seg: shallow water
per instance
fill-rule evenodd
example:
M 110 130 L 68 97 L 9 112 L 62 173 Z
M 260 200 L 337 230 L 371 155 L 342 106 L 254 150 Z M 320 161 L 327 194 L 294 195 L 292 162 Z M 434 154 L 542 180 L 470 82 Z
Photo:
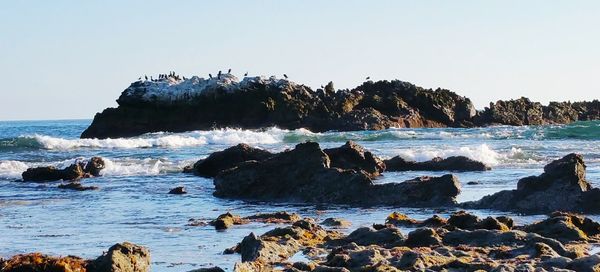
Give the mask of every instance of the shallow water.
M 587 166 L 587 179 L 595 186 L 600 186 L 600 122 L 579 122 L 571 125 L 530 127 L 498 127 L 467 129 L 392 129 L 381 131 L 315 133 L 304 130 L 289 131 L 274 128 L 257 131 L 230 129 L 181 133 L 154 133 L 132 138 L 99 140 L 77 138 L 89 124 L 89 120 L 60 121 L 0 122 L 0 233 L 0 256 L 6 257 L 19 253 L 35 251 L 59 255 L 72 254 L 90 258 L 96 257 L 114 243 L 127 240 L 150 247 L 154 271 L 185 271 L 206 266 L 218 265 L 230 270 L 240 255 L 221 255 L 223 250 L 234 245 L 250 232 L 263 233 L 275 226 L 255 223 L 235 227 L 224 232 L 217 232 L 211 226 L 197 227 L 186 226 L 189 219 L 212 219 L 228 210 L 243 215 L 269 211 L 291 211 L 316 218 L 343 217 L 354 223 L 348 232 L 361 226 L 383 221 L 389 213 L 396 210 L 421 219 L 437 214 L 447 215 L 453 210 L 397 208 L 393 207 L 361 208 L 327 205 L 273 204 L 227 200 L 212 197 L 213 187 L 211 180 L 180 173 L 182 168 L 215 151 L 243 142 L 273 151 L 280 151 L 307 140 L 319 141 L 324 148 L 338 146 L 349 140 L 354 140 L 381 157 L 387 158 L 397 155 L 421 161 L 440 156 L 462 155 L 485 162 L 493 167 L 493 171 L 457 173 L 463 189 L 458 201 L 476 200 L 487 194 L 514 188 L 519 177 L 539 174 L 546 163 L 572 152 L 583 153 Z M 45 165 L 67 166 L 75 160 L 98 155 L 106 159 L 107 165 L 102 177 L 84 180 L 84 184 L 102 187 L 99 191 L 78 192 L 56 189 L 58 182 L 42 184 L 13 182 L 27 167 Z M 378 182 L 397 182 L 423 175 L 442 175 L 434 172 L 399 172 L 386 174 Z M 168 195 L 169 188 L 184 184 L 189 193 L 182 196 Z M 538 220 L 544 216 L 521 216 L 510 214 L 522 223 Z M 507 213 L 480 210 L 474 212 L 479 215 Z M 478 181 L 478 185 L 466 185 L 471 181 Z

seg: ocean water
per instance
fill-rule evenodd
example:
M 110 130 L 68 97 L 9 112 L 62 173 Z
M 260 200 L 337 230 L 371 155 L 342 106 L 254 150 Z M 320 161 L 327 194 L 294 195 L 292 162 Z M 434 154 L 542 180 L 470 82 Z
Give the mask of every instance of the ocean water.
M 445 209 L 413 209 L 394 207 L 360 208 L 342 206 L 289 203 L 276 204 L 218 199 L 212 196 L 214 188 L 212 180 L 181 173 L 182 168 L 214 152 L 238 143 L 246 143 L 272 151 L 280 151 L 307 140 L 317 141 L 324 147 L 340 146 L 347 140 L 354 140 L 384 159 L 398 155 L 419 161 L 427 160 L 437 156 L 463 155 L 489 164 L 494 170 L 483 172 L 455 173 L 463 184 L 459 201 L 476 200 L 487 194 L 515 187 L 519 178 L 540 174 L 545 164 L 572 152 L 582 153 L 587 165 L 587 179 L 595 186 L 600 186 L 600 122 L 580 122 L 568 125 L 525 127 L 498 127 L 463 129 L 452 128 L 434 129 L 393 129 L 378 131 L 313 133 L 306 130 L 286 130 L 272 128 L 256 131 L 233 129 L 179 133 L 153 133 L 132 138 L 99 140 L 77 138 L 91 120 L 59 121 L 0 122 L 0 243 L 0 257 L 7 257 L 20 253 L 39 251 L 54 255 L 77 255 L 88 258 L 95 258 L 115 242 L 129 241 L 149 247 L 152 253 L 152 271 L 186 271 L 202 267 L 217 265 L 230 270 L 241 256 L 221 254 L 224 249 L 233 246 L 251 232 L 260 234 L 276 226 L 256 223 L 238 226 L 220 233 L 209 226 L 201 227 L 186 226 L 189 219 L 212 219 L 227 211 L 243 215 L 272 211 L 287 211 L 317 218 L 340 217 L 350 220 L 354 225 L 345 232 L 374 223 L 382 223 L 391 211 L 399 211 L 420 219 L 429 217 L 433 214 L 447 215 L 453 211 Z M 101 155 L 108 163 L 102 177 L 82 180 L 84 184 L 99 186 L 101 190 L 81 192 L 57 189 L 58 182 L 40 184 L 15 182 L 27 167 L 47 165 L 66 166 L 78 159 Z M 399 182 L 423 175 L 440 175 L 444 172 L 411 172 L 384 173 L 376 182 Z M 478 215 L 511 215 L 520 223 L 538 220 L 544 216 L 525 216 L 485 210 L 475 210 Z M 168 195 L 169 188 L 184 185 L 189 193 L 185 195 Z M 478 181 L 478 185 L 467 185 L 471 181 Z

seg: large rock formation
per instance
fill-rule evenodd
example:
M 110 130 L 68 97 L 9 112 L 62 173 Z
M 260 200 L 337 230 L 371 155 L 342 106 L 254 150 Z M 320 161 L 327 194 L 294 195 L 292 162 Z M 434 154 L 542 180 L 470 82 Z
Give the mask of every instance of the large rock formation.
M 547 213 L 555 211 L 596 212 L 600 212 L 600 189 L 592 187 L 585 179 L 585 171 L 586 167 L 581 155 L 575 154 L 570 154 L 562 158 L 554 161 L 544 167 L 544 173 L 538 176 L 532 176 L 523 178 L 519 181 L 515 190 L 507 190 L 483 197 L 480 201 L 464 203 L 464 207 L 477 208 L 484 208 L 525 213 Z
M 333 167 L 330 157 L 313 141 L 296 145 L 295 149 L 282 152 L 262 161 L 250 161 L 240 164 L 236 167 L 223 171 L 214 178 L 215 190 L 214 196 L 220 197 L 274 201 L 295 201 L 321 203 L 339 203 L 361 205 L 394 205 L 418 207 L 425 206 L 437 206 L 452 205 L 456 203 L 455 198 L 460 191 L 459 183 L 456 177 L 452 175 L 446 175 L 439 177 L 423 177 L 399 183 L 379 184 L 373 184 L 369 174 L 362 170 L 344 169 Z M 358 159 L 352 164 L 363 165 Z M 363 161 L 373 162 L 368 156 Z
M 231 74 L 225 74 L 218 78 L 206 79 L 195 77 L 185 80 L 170 78 L 157 81 L 140 81 L 132 83 L 121 95 L 118 100 L 119 107 L 107 109 L 96 115 L 91 126 L 83 132 L 82 138 L 101 138 L 134 136 L 148 132 L 167 131 L 174 132 L 222 127 L 258 128 L 273 126 L 289 129 L 307 128 L 313 131 L 381 129 L 392 127 L 438 127 L 467 125 L 476 112 L 470 100 L 447 90 L 427 90 L 403 81 L 392 81 L 366 82 L 354 89 L 334 91 L 332 84 L 323 90 L 314 91 L 307 87 L 284 79 L 248 77 L 241 81 Z
M 600 119 L 600 105 L 599 101 L 571 103 L 550 103 L 547 107 L 524 98 L 493 103 L 483 111 L 478 113 L 469 99 L 445 89 L 425 89 L 403 81 L 368 81 L 351 90 L 335 90 L 331 82 L 326 88 L 315 91 L 306 86 L 283 79 L 256 77 L 247 77 L 240 81 L 232 74 L 223 74 L 218 77 L 207 79 L 196 77 L 185 79 L 177 77 L 162 77 L 158 80 L 133 82 L 117 99 L 118 107 L 106 109 L 94 117 L 94 122 L 82 133 L 81 138 L 109 138 L 134 136 L 149 132 L 165 131 L 178 132 L 192 130 L 206 130 L 215 128 L 234 127 L 253 129 L 274 126 L 287 129 L 305 128 L 315 131 L 337 130 L 341 131 L 362 130 L 378 130 L 393 127 L 458 127 L 483 126 L 492 124 L 527 125 L 568 122 Z

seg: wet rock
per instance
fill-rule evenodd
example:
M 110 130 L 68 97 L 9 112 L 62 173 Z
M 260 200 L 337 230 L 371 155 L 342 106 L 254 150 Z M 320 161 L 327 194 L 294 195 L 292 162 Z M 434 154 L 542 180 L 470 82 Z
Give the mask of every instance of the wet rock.
M 420 224 L 421 222 L 417 220 L 410 218 L 406 215 L 398 212 L 392 212 L 386 219 L 386 224 L 392 224 L 396 226 L 411 226 Z
M 600 206 L 600 189 L 594 188 L 585 180 L 585 165 L 582 156 L 577 154 L 570 154 L 560 159 L 552 162 L 544 167 L 544 173 L 538 176 L 532 176 L 524 178 L 518 181 L 517 189 L 513 190 L 506 190 L 484 197 L 480 200 L 463 204 L 464 207 L 475 208 L 483 208 L 526 213 L 549 213 L 557 210 L 562 211 L 585 212 L 600 212 Z
M 214 266 L 216 267 L 205 268 L 195 269 L 187 272 L 225 272 L 222 268 L 218 267 Z
M 600 224 L 591 220 L 591 219 L 578 215 L 567 213 L 555 212 L 547 219 L 525 226 L 522 230 L 539 234 L 546 237 L 556 239 L 562 242 L 579 241 L 584 241 L 592 238 L 596 238 L 600 233 Z
M 367 151 L 361 146 L 352 141 L 348 141 L 345 145 L 337 148 L 325 149 L 322 151 L 326 153 L 330 160 L 330 167 L 334 167 L 344 169 L 354 169 L 358 171 L 363 171 L 374 177 L 380 175 L 385 169 L 385 165 L 382 160 L 368 151 Z
M 99 157 L 93 157 L 89 160 L 85 161 L 77 161 L 63 169 L 58 169 L 53 166 L 48 166 L 29 168 L 24 172 L 22 174 L 23 181 L 42 182 L 65 180 L 76 180 L 84 178 L 99 176 L 101 170 L 105 168 L 105 163 L 103 159 Z
M 109 250 L 95 260 L 90 263 L 90 268 L 87 270 L 94 272 L 145 272 L 149 271 L 150 263 L 150 254 L 148 249 L 142 246 L 137 245 L 127 242 L 116 244 L 109 248 Z
M 220 215 L 214 220 L 209 223 L 211 225 L 215 227 L 215 229 L 219 230 L 223 230 L 229 228 L 234 225 L 238 225 L 245 224 L 247 221 L 241 218 L 240 216 L 231 214 L 232 213 L 227 212 L 227 213 Z
M 198 161 L 193 166 L 193 173 L 199 176 L 206 177 L 214 177 L 219 173 L 224 170 L 234 167 L 243 162 L 250 161 L 262 161 L 272 156 L 273 154 L 265 150 L 255 148 L 243 143 L 228 148 L 224 150 L 213 153 L 206 158 Z
M 187 194 L 187 191 L 186 191 L 184 186 L 180 186 L 176 187 L 172 189 L 167 193 L 172 194 L 176 194 L 180 195 L 183 194 Z
M 438 177 L 423 177 L 399 183 L 381 184 L 373 184 L 367 173 L 330 167 L 331 162 L 328 156 L 322 151 L 317 143 L 309 142 L 296 145 L 295 149 L 282 152 L 262 162 L 246 162 L 235 168 L 225 170 L 214 179 L 215 190 L 214 196 L 220 197 L 276 201 L 298 201 L 318 203 L 333 203 L 363 205 L 375 205 L 430 206 L 453 205 L 460 190 L 460 184 L 455 176 L 449 175 Z
M 441 245 L 441 238 L 434 229 L 430 228 L 420 228 L 409 233 L 404 245 L 411 247 L 425 247 L 437 245 Z
M 351 222 L 347 220 L 339 218 L 327 218 L 321 222 L 322 225 L 339 228 L 347 228 L 351 226 Z
M 595 272 L 600 271 L 600 255 L 594 254 L 594 255 L 583 257 L 576 259 L 573 260 L 567 264 L 566 268 L 569 269 L 579 272 Z
M 361 227 L 351 233 L 346 237 L 336 243 L 344 242 L 342 243 L 355 243 L 362 246 L 373 245 L 378 245 L 384 247 L 389 248 L 402 245 L 404 243 L 405 239 L 404 235 L 402 234 L 400 230 L 394 227 L 387 227 L 380 229 L 376 230 L 372 228 L 366 227 Z
M 301 219 L 302 219 L 301 216 L 295 213 L 281 212 L 275 212 L 273 213 L 260 213 L 258 214 L 245 217 L 245 219 L 252 221 L 266 223 L 292 223 Z
M 22 177 L 24 181 L 32 181 L 37 182 L 62 180 L 64 176 L 62 171 L 52 166 L 42 167 L 28 168 L 24 173 L 23 171 Z
M 470 230 L 481 229 L 496 230 L 505 231 L 510 230 L 508 226 L 497 219 L 492 217 L 488 217 L 483 220 L 472 214 L 465 211 L 459 211 L 454 213 L 453 213 L 447 221 L 448 225 L 462 229 Z
M 58 188 L 63 189 L 67 189 L 79 191 L 93 190 L 97 190 L 100 188 L 96 186 L 83 186 L 81 183 L 77 182 L 70 182 L 66 184 L 62 184 L 58 185 Z
M 104 169 L 106 164 L 105 164 L 104 160 L 100 157 L 93 157 L 85 163 L 84 173 L 88 173 L 93 176 L 100 176 L 100 171 Z
M 397 156 L 384 161 L 386 166 L 386 171 L 484 171 L 492 169 L 483 163 L 463 156 L 452 156 L 444 159 L 439 157 L 433 158 L 432 160 L 423 162 L 408 161 L 399 156 Z
M 39 253 L 31 253 L 29 254 L 24 254 L 16 255 L 4 261 L 0 266 L 1 271 L 6 272 L 25 272 L 30 271 L 35 272 L 50 271 L 75 272 L 86 271 L 87 261 L 78 257 L 71 256 L 63 257 L 53 257 Z

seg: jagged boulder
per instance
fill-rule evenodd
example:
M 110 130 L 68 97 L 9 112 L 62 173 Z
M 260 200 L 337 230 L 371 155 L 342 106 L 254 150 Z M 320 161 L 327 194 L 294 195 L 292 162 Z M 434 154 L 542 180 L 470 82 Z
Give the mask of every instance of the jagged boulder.
M 484 171 L 492 169 L 484 163 L 462 156 L 452 156 L 444 159 L 439 157 L 433 158 L 432 160 L 423 162 L 418 162 L 406 160 L 399 156 L 397 156 L 385 161 L 386 171 Z
M 147 248 L 128 242 L 124 242 L 116 244 L 109 248 L 109 250 L 95 260 L 90 263 L 88 270 L 92 272 L 145 272 L 149 271 L 150 265 L 150 253 Z
M 297 201 L 319 203 L 339 203 L 361 205 L 380 205 L 427 206 L 452 205 L 456 202 L 455 198 L 460 191 L 460 185 L 456 177 L 452 175 L 447 175 L 439 177 L 422 177 L 400 183 L 380 184 L 373 184 L 368 174 L 362 171 L 332 168 L 330 158 L 320 148 L 318 144 L 313 142 L 299 144 L 292 150 L 285 151 L 261 162 L 253 161 L 243 163 L 234 168 L 223 171 L 214 179 L 215 189 L 214 196 L 222 197 L 274 201 Z
M 198 161 L 193 165 L 193 173 L 203 177 L 213 177 L 224 170 L 234 167 L 243 162 L 250 161 L 262 161 L 272 156 L 273 154 L 265 150 L 255 148 L 243 143 L 228 148 L 224 150 L 215 152 L 211 154 L 206 158 Z
M 464 203 L 464 207 L 493 209 L 526 213 L 549 213 L 555 211 L 592 212 L 600 212 L 600 190 L 591 186 L 585 179 L 585 164 L 581 155 L 575 154 L 569 154 L 562 158 L 554 161 L 544 167 L 544 173 L 538 176 L 532 176 L 523 178 L 519 181 L 515 190 L 507 190 L 483 197 L 482 199 L 477 201 Z
M 28 168 L 22 174 L 23 181 L 42 182 L 65 180 L 77 180 L 83 178 L 99 176 L 101 170 L 105 168 L 105 163 L 103 159 L 99 157 L 93 157 L 86 161 L 77 161 L 63 169 L 59 169 L 53 166 L 48 166 Z
M 385 169 L 385 165 L 382 160 L 370 152 L 366 150 L 361 146 L 352 141 L 348 141 L 343 146 L 336 148 L 324 149 L 323 151 L 326 153 L 330 160 L 330 167 L 334 167 L 344 169 L 354 169 L 358 171 L 362 170 L 373 176 L 379 176 Z

